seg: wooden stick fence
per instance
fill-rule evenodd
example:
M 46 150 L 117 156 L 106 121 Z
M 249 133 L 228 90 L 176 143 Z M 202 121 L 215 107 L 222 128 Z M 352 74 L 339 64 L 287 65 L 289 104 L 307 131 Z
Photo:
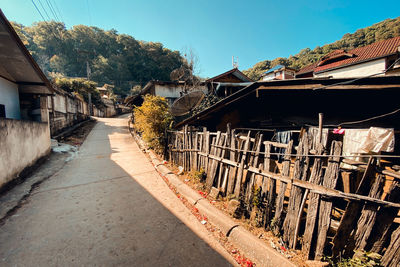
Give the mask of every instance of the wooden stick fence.
M 320 259 L 325 255 L 331 255 L 335 257 L 351 257 L 354 250 L 365 250 L 383 254 L 382 262 L 387 266 L 398 266 L 400 262 L 400 227 L 394 222 L 400 207 L 400 173 L 380 169 L 376 157 L 371 157 L 364 169 L 362 177 L 354 194 L 336 189 L 340 174 L 340 166 L 342 159 L 342 141 L 333 141 L 328 149 L 318 145 L 314 155 L 310 155 L 309 137 L 307 131 L 302 131 L 296 148 L 297 152 L 293 153 L 295 140 L 290 140 L 287 145 L 265 139 L 264 135 L 250 131 L 239 134 L 228 126 L 226 132 L 210 132 L 205 128 L 201 131 L 194 131 L 185 126 L 182 131 L 172 132 L 168 135 L 169 147 L 167 155 L 174 164 L 184 167 L 185 171 L 202 171 L 206 174 L 205 187 L 208 192 L 214 187 L 224 196 L 233 197 L 241 202 L 236 214 L 254 219 L 258 226 L 272 230 L 276 234 L 280 234 L 288 247 L 299 249 L 310 259 Z M 344 213 L 336 219 L 340 221 L 337 230 L 330 226 L 334 216 L 331 211 L 343 205 Z M 387 193 L 383 193 L 383 187 L 387 175 L 395 177 Z M 329 154 L 323 153 L 330 150 Z

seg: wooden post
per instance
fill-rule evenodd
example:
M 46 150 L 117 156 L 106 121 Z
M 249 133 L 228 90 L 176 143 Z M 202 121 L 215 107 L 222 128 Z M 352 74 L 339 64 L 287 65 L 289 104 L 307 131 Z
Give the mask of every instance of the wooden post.
M 333 257 L 337 257 L 341 255 L 348 241 L 351 232 L 354 228 L 355 223 L 357 218 L 360 214 L 360 203 L 355 201 L 350 201 L 347 205 L 345 212 L 342 217 L 340 223 L 333 240 L 333 246 L 332 251 Z M 370 157 L 365 171 L 356 191 L 356 194 L 361 195 L 365 195 L 369 188 L 370 182 L 373 178 L 375 174 L 374 169 L 375 169 L 376 159 L 372 157 Z M 321 255 L 315 255 L 319 257 L 322 256 L 322 252 L 323 246 L 320 247 Z
M 300 208 L 303 195 L 305 191 L 304 189 L 299 187 L 292 184 L 286 216 L 284 221 L 283 228 L 284 233 L 283 235 L 283 239 L 287 244 L 291 245 L 293 244 L 294 236 L 296 225 L 296 221 Z M 296 160 L 293 173 L 293 178 L 305 181 L 307 178 L 309 159 L 308 155 L 309 153 L 308 137 L 307 132 L 304 131 L 300 142 L 298 148 Z
M 365 250 L 375 252 L 381 254 L 384 247 L 384 243 L 390 236 L 390 229 L 392 224 L 398 213 L 398 209 L 391 207 L 381 207 L 379 211 L 377 216 L 376 223 L 372 231 L 372 235 L 369 241 L 370 246 L 368 246 Z M 398 179 L 394 179 L 387 194 L 385 198 L 386 201 L 395 202 L 400 199 L 400 182 Z
M 269 226 L 272 216 L 272 212 L 274 205 L 275 207 L 276 189 L 276 180 L 271 178 L 263 177 L 263 187 L 262 191 L 263 195 L 266 195 L 265 207 L 263 219 L 264 229 L 268 224 Z M 266 145 L 265 143 L 264 165 L 264 169 L 268 172 L 272 171 L 271 168 L 271 157 L 270 153 L 272 145 L 268 142 Z
M 309 199 L 307 211 L 306 223 L 305 230 L 303 237 L 303 243 L 302 250 L 305 256 L 310 260 L 312 245 L 313 247 L 312 241 L 313 242 L 316 232 L 316 225 L 320 199 L 320 195 L 315 193 L 311 193 Z M 322 158 L 315 158 L 311 173 L 309 183 L 320 184 L 321 182 L 323 173 L 322 164 L 323 163 Z M 317 155 L 321 155 L 323 152 L 323 148 L 321 142 L 317 148 Z
M 318 231 L 316 248 L 315 253 L 315 260 L 321 260 L 323 253 L 324 248 L 326 244 L 326 239 L 327 235 L 330 225 L 331 220 L 332 202 L 331 200 L 322 199 L 320 204 L 319 213 Z M 339 176 L 340 156 L 342 152 L 342 142 L 338 141 L 333 141 L 331 148 L 331 153 L 332 157 L 328 159 L 328 163 L 323 180 L 323 186 L 327 188 L 334 189 L 336 185 Z
M 378 206 L 371 203 L 365 203 L 360 216 L 356 225 L 356 231 L 354 237 L 354 244 L 351 244 L 351 246 L 347 246 L 347 249 L 349 252 L 355 250 L 364 250 L 367 245 L 368 240 L 372 232 L 373 227 L 376 222 Z M 381 174 L 378 174 L 369 192 L 368 196 L 373 198 L 380 199 L 383 192 L 384 180 L 385 176 Z M 380 222 L 377 223 L 380 224 Z
M 237 171 L 237 167 L 231 166 L 229 166 L 228 182 L 227 193 L 229 195 L 233 193 L 234 192 L 235 180 Z M 238 161 L 236 155 L 239 155 L 239 153 L 235 151 L 236 147 L 235 131 L 233 129 L 231 132 L 230 152 L 229 159 L 232 161 Z
M 250 137 L 251 131 L 249 131 L 245 141 L 244 147 L 244 151 L 242 154 L 239 167 L 238 172 L 236 183 L 234 191 L 234 194 L 236 198 L 239 198 L 241 190 L 242 180 L 244 172 L 244 165 L 246 160 L 247 154 L 248 148 L 249 150 L 250 141 Z
M 381 262 L 383 266 L 392 267 L 398 267 L 400 264 L 400 225 L 393 233 L 391 236 L 391 240 L 389 245 L 385 253 L 382 258 Z
M 282 216 L 284 203 L 284 199 L 287 186 L 287 183 L 280 181 L 280 186 L 279 193 L 276 200 L 276 204 L 273 227 L 274 232 L 277 233 L 279 230 L 281 226 L 282 222 Z M 284 176 L 288 176 L 290 175 L 291 153 L 293 145 L 293 140 L 290 140 L 289 144 L 285 152 L 284 162 L 282 168 L 282 175 Z
M 319 113 L 319 126 L 318 137 L 319 143 L 322 143 L 323 129 L 322 130 L 323 124 L 323 113 Z

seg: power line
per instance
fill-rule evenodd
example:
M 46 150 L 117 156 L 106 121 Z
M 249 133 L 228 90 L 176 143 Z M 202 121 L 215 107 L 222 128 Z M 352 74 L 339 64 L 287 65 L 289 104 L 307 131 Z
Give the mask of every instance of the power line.
M 33 0 L 31 0 L 31 1 L 36 9 L 38 13 L 39 13 L 43 20 L 44 22 L 45 20 L 45 19 L 37 6 Z
M 46 0 L 47 6 L 49 7 L 50 11 L 53 15 L 55 19 L 55 20 L 59 21 L 59 19 L 57 15 L 54 10 L 53 6 L 52 6 L 50 1 L 48 0 Z
M 51 20 L 49 15 L 48 14 L 41 1 L 42 0 L 38 0 L 38 1 L 42 8 L 48 19 L 49 20 Z
M 57 9 L 57 11 L 59 15 L 59 16 L 64 23 L 65 21 L 61 12 L 60 11 L 56 2 L 56 0 L 54 0 L 54 3 L 53 1 L 56 11 Z

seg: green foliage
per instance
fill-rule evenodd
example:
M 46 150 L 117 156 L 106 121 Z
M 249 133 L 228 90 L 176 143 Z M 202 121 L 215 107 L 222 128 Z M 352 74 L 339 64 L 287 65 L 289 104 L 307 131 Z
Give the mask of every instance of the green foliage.
M 78 94 L 82 96 L 87 103 L 89 99 L 88 94 L 88 93 L 92 93 L 91 94 L 92 103 L 99 107 L 103 104 L 101 100 L 100 94 L 98 90 L 96 89 L 97 83 L 80 78 L 56 78 L 54 79 L 53 80 L 54 84 L 61 89 L 67 92 L 74 93 Z
M 141 107 L 134 107 L 134 126 L 135 130 L 141 134 L 143 139 L 149 146 L 157 152 L 162 152 L 165 145 L 165 134 L 172 120 L 172 116 L 170 115 L 168 107 L 168 103 L 165 98 L 158 96 L 154 96 L 149 94 L 144 97 L 144 101 Z
M 382 257 L 380 254 L 372 252 L 359 251 L 355 251 L 353 258 L 345 259 L 340 259 L 340 260 L 336 262 L 329 257 L 325 257 L 324 260 L 329 262 L 331 266 L 338 267 L 378 267 L 382 266 L 380 263 Z
M 171 71 L 187 64 L 179 52 L 169 50 L 160 43 L 139 41 L 126 34 L 119 34 L 113 29 L 106 31 L 100 28 L 81 25 L 77 25 L 68 30 L 62 22 L 49 21 L 51 22 L 38 22 L 29 27 L 17 23 L 13 23 L 14 28 L 35 59 L 46 75 L 52 72 L 59 73 L 67 77 L 87 77 L 87 61 L 91 72 L 90 79 L 100 84 L 111 84 L 115 85 L 114 93 L 127 96 L 132 86 L 139 83 L 143 85 L 152 79 L 163 80 L 170 80 Z
M 262 201 L 261 198 L 261 187 L 255 188 L 257 187 L 253 187 L 253 196 L 252 203 L 254 207 L 260 207 L 262 203 L 260 202 Z
M 297 54 L 288 58 L 277 58 L 271 61 L 267 60 L 256 63 L 253 67 L 247 70 L 243 71 L 248 77 L 254 80 L 259 80 L 263 72 L 279 64 L 294 68 L 299 70 L 300 69 L 319 60 L 320 58 L 328 53 L 337 49 L 344 49 L 348 50 L 359 47 L 371 44 L 375 42 L 388 39 L 393 37 L 400 36 L 400 17 L 393 19 L 388 19 L 368 27 L 358 30 L 352 34 L 347 33 L 342 38 L 342 39 L 333 43 L 325 45 L 321 47 L 318 46 L 312 50 L 308 48 L 303 49 Z
M 189 174 L 190 177 L 197 183 L 204 182 L 206 178 L 206 174 L 204 169 L 202 168 L 198 171 L 191 171 Z

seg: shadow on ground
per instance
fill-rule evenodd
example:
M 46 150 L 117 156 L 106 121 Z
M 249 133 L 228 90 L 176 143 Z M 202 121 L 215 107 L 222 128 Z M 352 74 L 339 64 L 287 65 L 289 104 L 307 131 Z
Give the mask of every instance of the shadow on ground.
M 56 174 L 34 191 L 26 203 L 0 227 L 0 265 L 25 266 L 74 265 L 107 266 L 123 265 L 134 266 L 231 266 L 232 260 L 216 241 L 212 239 L 204 228 L 174 195 L 165 184 L 131 138 L 126 126 L 126 119 L 101 119 L 89 135 L 76 158 L 69 162 Z

